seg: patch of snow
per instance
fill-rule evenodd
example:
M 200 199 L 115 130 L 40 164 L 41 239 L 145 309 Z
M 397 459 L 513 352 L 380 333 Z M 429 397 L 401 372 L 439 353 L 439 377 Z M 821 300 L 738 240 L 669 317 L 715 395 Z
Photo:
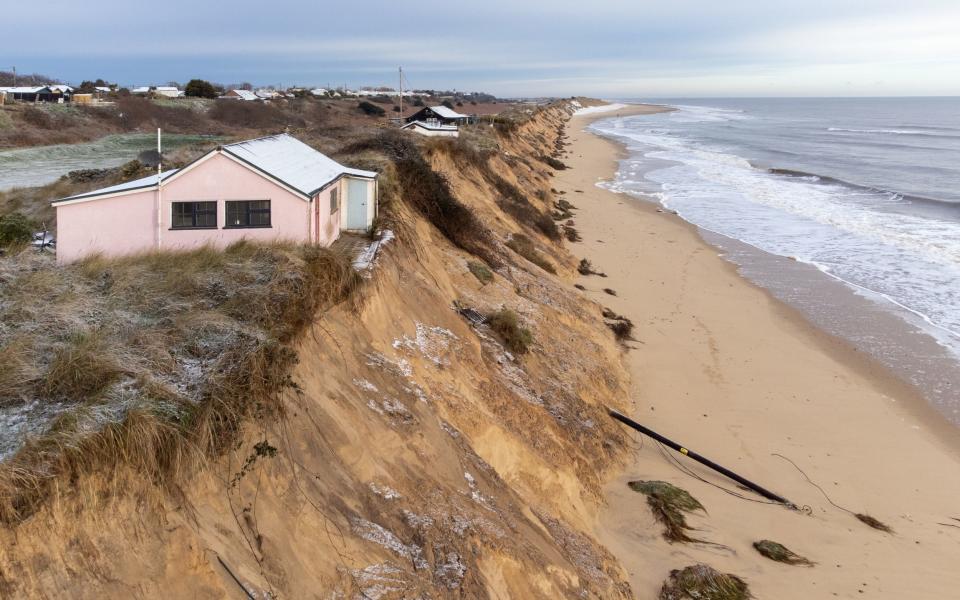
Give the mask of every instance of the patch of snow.
M 400 499 L 402 497 L 400 493 L 388 486 L 381 486 L 373 482 L 372 481 L 369 485 L 370 490 L 376 495 L 388 500 Z
M 379 239 L 373 241 L 362 250 L 353 261 L 353 268 L 358 271 L 368 271 L 375 263 L 376 258 L 380 249 L 394 239 L 394 233 L 388 229 L 381 232 Z
M 353 378 L 353 384 L 362 390 L 375 393 L 378 392 L 378 388 L 374 384 L 367 380 L 362 378 Z
M 458 337 L 450 331 L 441 327 L 429 327 L 417 321 L 415 339 L 405 335 L 401 338 L 394 340 L 392 345 L 396 349 L 405 349 L 418 352 L 437 366 L 446 366 L 450 364 L 445 357 Z
M 379 525 L 361 518 L 352 518 L 351 523 L 353 531 L 363 539 L 379 545 L 412 562 L 417 569 L 426 569 L 429 565 L 423 557 L 421 548 L 415 544 L 406 545 L 390 531 Z

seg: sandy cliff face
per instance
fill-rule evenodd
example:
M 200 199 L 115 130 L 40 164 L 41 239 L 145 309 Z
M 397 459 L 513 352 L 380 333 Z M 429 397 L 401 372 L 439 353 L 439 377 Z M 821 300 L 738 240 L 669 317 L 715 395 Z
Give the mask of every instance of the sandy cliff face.
M 627 388 L 617 346 L 596 305 L 581 298 L 571 286 L 573 260 L 565 250 L 503 212 L 488 173 L 495 173 L 523 191 L 533 205 L 546 210 L 551 201 L 549 168 L 536 157 L 552 152 L 568 113 L 559 106 L 539 112 L 506 138 L 484 168 L 439 144 L 428 152 L 432 166 L 446 175 L 458 199 L 469 206 L 500 242 L 522 230 L 558 268 L 556 277 L 510 252 L 490 283 L 483 284 L 468 270 L 468 256 L 406 207 L 398 210 L 397 238 L 383 248 L 358 299 L 318 316 L 295 346 L 299 359 L 282 400 L 282 417 L 248 423 L 241 444 L 172 491 L 160 491 L 154 483 L 128 470 L 98 474 L 64 485 L 63 493 L 28 521 L 5 531 L 0 542 L 0 596 L 13 597 L 371 598 L 485 598 L 632 597 L 620 566 L 590 535 L 606 473 L 625 459 L 627 436 L 605 416 L 604 405 L 622 408 Z M 487 326 L 473 327 L 453 309 L 455 301 L 485 313 L 505 307 L 515 311 L 535 338 L 531 353 L 513 357 Z

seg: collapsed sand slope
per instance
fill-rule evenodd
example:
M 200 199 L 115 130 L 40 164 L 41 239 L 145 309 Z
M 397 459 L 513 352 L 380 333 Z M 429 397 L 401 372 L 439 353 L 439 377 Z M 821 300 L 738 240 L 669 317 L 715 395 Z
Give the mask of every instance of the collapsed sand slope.
M 689 461 L 682 461 L 700 476 L 743 494 L 750 500 L 740 500 L 678 471 L 648 439 L 637 454 L 637 462 L 607 488 L 611 505 L 598 526 L 599 537 L 624 562 L 637 596 L 652 597 L 670 570 L 701 561 L 745 578 L 758 598 L 790 599 L 841 597 L 928 598 L 957 597 L 960 530 L 947 524 L 960 515 L 960 466 L 956 446 L 943 441 L 957 434 L 934 423 L 924 402 L 846 344 L 813 330 L 801 317 L 744 280 L 676 216 L 594 186 L 598 179 L 613 176 L 618 147 L 581 130 L 587 119 L 575 118 L 571 124 L 572 170 L 558 174 L 557 185 L 578 208 L 576 220 L 585 242 L 573 251 L 589 258 L 609 277 L 580 279 L 591 297 L 634 320 L 636 342 L 627 356 L 637 420 L 814 511 L 808 516 L 752 501 L 755 497 Z M 693 537 L 724 545 L 666 544 L 642 496 L 626 488 L 631 479 L 666 480 L 690 491 L 709 512 L 691 517 Z M 772 539 L 818 563 L 813 569 L 782 565 L 763 558 L 750 546 L 761 539 Z M 893 527 L 893 536 L 872 529 L 831 505 L 793 466 L 771 453 L 780 453 L 792 459 L 839 504 L 856 512 L 867 512 Z M 617 298 L 601 293 L 602 286 L 615 289 Z
M 86 478 L 20 527 L 5 531 L 0 550 L 0 590 L 4 596 L 243 598 L 242 585 L 253 597 L 328 598 L 489 597 L 495 598 L 632 597 L 620 567 L 589 533 L 601 496 L 605 471 L 624 460 L 627 436 L 604 416 L 604 405 L 618 406 L 626 391 L 626 376 L 618 362 L 619 350 L 593 304 L 571 293 L 568 285 L 515 256 L 484 286 L 467 269 L 468 258 L 424 222 L 401 209 L 397 240 L 384 248 L 357 304 L 343 305 L 317 319 L 296 347 L 299 360 L 283 398 L 284 417 L 250 424 L 239 447 L 181 487 L 166 495 L 136 473 L 125 471 Z M 525 125 L 503 148 L 516 158 L 497 167 L 527 190 L 542 189 L 541 205 L 550 204 L 546 167 L 523 153 L 550 151 L 567 113 L 552 108 Z M 451 308 L 455 299 L 485 312 L 505 306 L 517 312 L 535 337 L 533 352 L 520 358 L 509 355 L 487 326 L 474 329 Z M 494 190 L 453 155 L 433 155 L 465 202 L 482 216 L 498 215 Z M 565 273 L 574 261 L 560 248 L 526 231 Z M 487 222 L 500 239 L 521 227 L 502 216 Z

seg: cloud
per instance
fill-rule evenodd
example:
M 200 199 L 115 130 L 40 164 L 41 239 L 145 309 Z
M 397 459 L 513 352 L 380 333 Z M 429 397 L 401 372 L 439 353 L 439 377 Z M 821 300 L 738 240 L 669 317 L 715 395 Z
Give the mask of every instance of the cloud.
M 5 21 L 18 24 L 5 35 L 5 51 L 23 72 L 42 71 L 70 80 L 104 76 L 125 83 L 145 83 L 201 77 L 223 81 L 322 83 L 332 78 L 352 85 L 389 83 L 401 63 L 415 87 L 484 88 L 497 93 L 530 95 L 586 93 L 622 97 L 632 95 L 867 94 L 871 93 L 960 94 L 960 37 L 953 30 L 960 21 L 960 10 L 952 0 L 870 0 L 868 11 L 863 0 L 787 0 L 783 1 L 731 0 L 722 3 L 692 0 L 652 1 L 593 0 L 589 4 L 540 0 L 487 0 L 481 5 L 423 2 L 400 5 L 382 0 L 366 0 L 361 10 L 356 3 L 285 0 L 235 0 L 227 7 L 220 3 L 167 0 L 157 10 L 128 0 L 91 0 L 85 3 L 50 0 L 44 4 L 14 3 L 5 8 Z M 72 41 L 36 44 L 37 39 Z

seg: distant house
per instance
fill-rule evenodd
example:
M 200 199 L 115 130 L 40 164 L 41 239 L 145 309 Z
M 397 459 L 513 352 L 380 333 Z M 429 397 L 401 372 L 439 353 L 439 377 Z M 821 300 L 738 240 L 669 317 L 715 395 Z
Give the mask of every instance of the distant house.
M 255 95 L 259 98 L 265 100 L 269 100 L 281 97 L 283 95 L 274 90 L 264 89 L 259 89 L 261 90 L 256 90 Z
M 68 102 L 72 96 L 72 89 L 68 86 L 20 86 L 16 87 L 4 87 L 0 89 L 5 94 L 7 101 L 34 102 L 48 102 L 61 103 Z
M 139 86 L 130 90 L 131 95 L 148 95 L 152 90 L 152 88 L 148 86 Z
M 221 96 L 221 98 L 248 101 L 258 101 L 261 99 L 255 92 L 248 90 L 236 89 L 232 89 Z
M 425 107 L 411 116 L 405 119 L 409 124 L 415 121 L 428 122 L 436 122 L 446 125 L 459 125 L 468 123 L 471 117 L 459 113 L 445 106 L 439 105 L 440 106 Z
M 185 96 L 185 92 L 180 90 L 176 87 L 172 86 L 158 86 L 152 89 L 154 94 L 170 98 L 177 98 Z
M 70 262 L 94 253 L 115 256 L 160 249 L 193 249 L 208 244 L 220 248 L 242 239 L 265 241 L 284 240 L 328 246 L 345 230 L 365 231 L 371 227 L 377 212 L 377 173 L 345 167 L 289 135 L 283 134 L 220 146 L 180 169 L 77 195 L 53 201 L 57 216 L 57 262 Z
M 315 88 L 309 91 L 314 96 L 325 96 L 328 94 L 328 90 L 323 88 Z
M 400 128 L 406 130 L 422 135 L 430 137 L 459 137 L 459 129 L 457 125 L 446 125 L 434 120 L 432 121 L 411 121 Z

